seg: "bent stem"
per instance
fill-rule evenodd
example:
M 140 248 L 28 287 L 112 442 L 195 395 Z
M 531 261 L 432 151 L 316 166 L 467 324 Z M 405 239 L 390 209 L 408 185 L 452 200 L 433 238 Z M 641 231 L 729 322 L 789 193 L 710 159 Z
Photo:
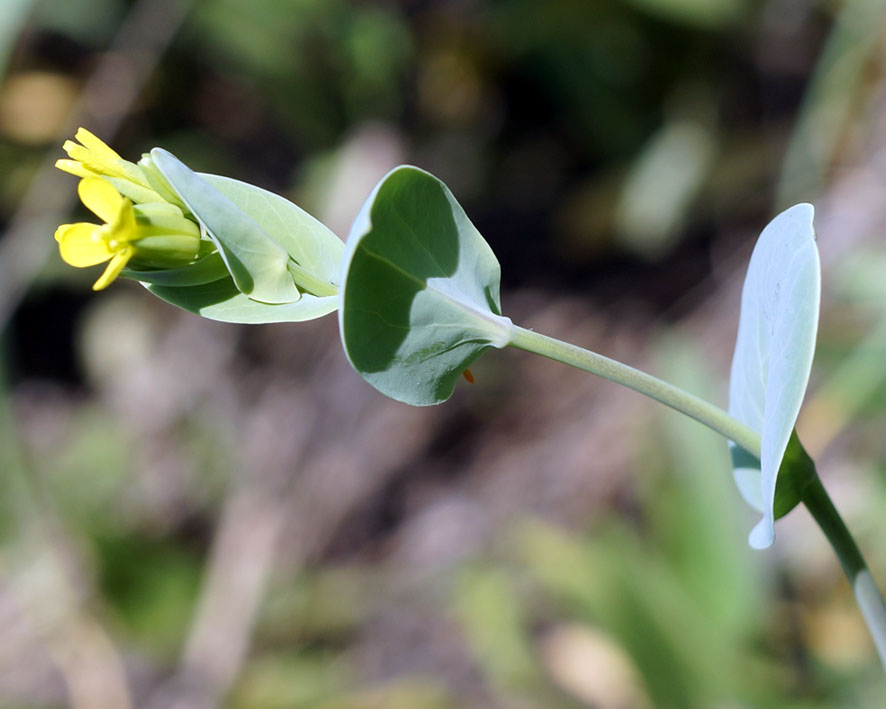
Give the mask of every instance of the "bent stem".
M 632 389 L 672 408 L 711 428 L 758 458 L 760 454 L 760 435 L 731 416 L 725 411 L 669 383 L 617 361 L 568 343 L 514 325 L 509 345 L 581 369 Z M 813 466 L 801 493 L 801 498 L 833 548 L 853 589 L 857 601 L 874 642 L 881 661 L 886 669 L 886 606 L 873 578 L 855 542 L 829 497 Z
M 886 605 L 861 553 L 816 472 L 810 477 L 801 494 L 801 499 L 833 548 L 849 581 L 873 640 L 882 664 L 886 670 Z
M 760 454 L 760 435 L 731 416 L 725 411 L 669 383 L 620 362 L 563 341 L 514 325 L 509 344 L 520 349 L 540 355 L 597 375 L 634 390 L 687 415 L 717 432 L 758 458 Z

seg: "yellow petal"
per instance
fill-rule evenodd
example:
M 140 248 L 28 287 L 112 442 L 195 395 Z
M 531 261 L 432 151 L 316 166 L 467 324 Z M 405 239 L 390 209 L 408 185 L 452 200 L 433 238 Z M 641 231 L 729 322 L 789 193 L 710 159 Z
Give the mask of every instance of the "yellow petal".
M 131 202 L 124 198 L 121 202 L 117 213 L 114 219 L 111 223 L 110 239 L 119 242 L 128 242 L 137 239 L 139 236 L 135 215 Z
M 111 259 L 114 254 L 108 247 L 107 243 L 100 235 L 101 226 L 85 223 L 61 225 L 56 232 L 55 237 L 59 245 L 60 255 L 65 262 L 74 267 L 85 267 L 95 265 Z
M 96 177 L 86 177 L 79 182 L 78 191 L 81 201 L 95 214 L 105 222 L 112 223 L 117 217 L 124 199 L 114 187 L 104 179 Z
M 71 140 L 66 140 L 63 145 L 63 149 L 72 160 L 83 163 L 88 168 L 100 174 L 104 174 L 108 170 L 113 168 L 113 164 L 101 159 L 93 154 L 89 149 Z
M 131 246 L 126 246 L 125 248 L 117 252 L 111 260 L 101 277 L 94 283 L 93 290 L 101 290 L 105 288 L 117 278 L 135 252 L 135 248 Z
M 123 158 L 117 153 L 101 140 L 89 131 L 82 127 L 76 131 L 75 137 L 81 144 L 94 153 L 97 158 L 113 163 Z
M 132 181 L 145 187 L 149 187 L 147 180 L 138 166 L 124 159 L 102 141 L 81 126 L 76 133 L 76 138 L 83 144 L 81 145 L 69 140 L 63 144 L 63 148 L 72 159 L 83 163 L 86 168 L 102 175 L 118 177 Z
M 56 161 L 55 166 L 59 169 L 79 177 L 84 177 L 97 176 L 97 173 L 83 165 L 80 161 L 67 159 L 60 159 Z
M 69 224 L 65 224 L 59 226 L 56 230 L 54 237 L 56 242 L 60 242 L 63 234 L 69 229 L 77 225 Z M 95 225 L 88 225 L 91 227 L 95 228 Z

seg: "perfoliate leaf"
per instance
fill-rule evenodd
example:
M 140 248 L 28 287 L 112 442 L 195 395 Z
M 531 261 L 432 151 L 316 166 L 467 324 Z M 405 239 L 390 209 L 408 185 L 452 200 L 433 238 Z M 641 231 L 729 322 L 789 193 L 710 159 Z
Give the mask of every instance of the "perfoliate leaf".
M 200 176 L 258 224 L 264 232 L 280 245 L 299 266 L 331 284 L 337 285 L 340 274 L 344 247 L 343 241 L 321 222 L 285 198 L 250 184 L 222 176 L 200 173 Z
M 170 153 L 155 147 L 151 152 L 151 159 L 194 216 L 204 227 L 216 245 L 239 291 L 254 300 L 273 304 L 290 303 L 299 300 L 300 294 L 288 270 L 289 254 L 252 218 L 204 178 L 195 173 Z
M 761 435 L 761 459 L 732 446 L 734 475 L 739 489 L 749 504 L 763 513 L 763 518 L 750 534 L 749 541 L 754 548 L 767 548 L 774 541 L 774 519 L 785 513 L 799 501 L 794 484 L 784 485 L 785 495 L 776 503 L 776 488 L 778 475 L 803 474 L 804 453 L 789 456 L 797 465 L 781 467 L 804 396 L 811 368 L 817 331 L 820 291 L 820 267 L 813 226 L 813 206 L 801 203 L 778 215 L 763 231 L 754 249 L 743 289 L 738 336 L 731 370 L 729 413 Z
M 354 224 L 346 245 L 340 314 L 340 330 L 346 354 L 357 372 L 378 390 L 395 399 L 414 405 L 436 404 L 448 399 L 460 374 L 487 348 L 507 345 L 512 327 L 510 320 L 501 315 L 499 292 L 500 267 L 493 253 L 443 182 L 416 167 L 400 166 L 384 177 L 368 198 Z
M 171 269 L 147 270 L 139 270 L 131 268 L 125 268 L 120 275 L 124 277 L 134 279 L 146 284 L 151 284 L 163 286 L 190 286 L 201 285 L 225 278 L 231 278 L 221 257 L 216 251 L 204 256 L 185 266 Z
M 338 307 L 339 296 L 319 297 L 305 293 L 297 302 L 284 304 L 270 304 L 258 302 L 242 294 L 229 276 L 222 279 L 200 285 L 177 287 L 150 284 L 146 286 L 153 294 L 175 306 L 210 319 L 234 323 L 258 324 L 280 322 L 299 322 L 317 318 L 332 312 Z
M 338 295 L 317 296 L 310 292 L 298 293 L 291 272 L 308 273 L 329 292 L 335 293 L 344 250 L 344 243 L 323 224 L 283 197 L 246 183 L 221 176 L 195 173 L 166 151 L 156 149 L 151 153 L 154 164 L 170 182 L 177 195 L 209 232 L 219 250 L 181 268 L 149 271 L 128 270 L 123 274 L 144 283 L 152 293 L 176 306 L 211 319 L 240 323 L 298 322 L 326 315 L 338 307 Z M 284 278 L 279 271 L 281 264 L 287 272 Z M 295 296 L 291 303 L 283 300 Z

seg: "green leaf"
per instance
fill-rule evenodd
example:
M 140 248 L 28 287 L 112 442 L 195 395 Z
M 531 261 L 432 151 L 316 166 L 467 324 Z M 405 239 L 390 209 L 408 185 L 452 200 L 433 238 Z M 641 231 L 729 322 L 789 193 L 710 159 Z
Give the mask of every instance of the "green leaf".
M 230 277 L 223 260 L 217 251 L 204 256 L 185 266 L 170 269 L 144 270 L 125 268 L 121 274 L 124 277 L 150 284 L 165 286 L 192 286 L 206 284 L 224 278 Z
M 525 699 L 538 698 L 543 685 L 530 639 L 525 616 L 526 609 L 506 572 L 490 565 L 462 569 L 454 586 L 453 613 L 461 628 L 464 639 L 487 681 L 502 693 L 513 693 Z
M 235 323 L 257 324 L 279 322 L 300 322 L 320 317 L 336 310 L 340 299 L 336 296 L 318 297 L 305 293 L 297 302 L 284 304 L 270 304 L 258 302 L 241 293 L 229 277 L 209 283 L 186 287 L 174 287 L 161 285 L 147 284 L 148 290 L 166 302 L 209 319 Z
M 324 225 L 284 198 L 257 187 L 222 176 L 194 173 L 169 153 L 155 148 L 151 158 L 187 207 L 208 231 L 219 251 L 203 257 L 188 266 L 174 269 L 141 271 L 127 269 L 123 275 L 143 282 L 152 293 L 176 306 L 211 319 L 241 323 L 291 322 L 308 320 L 330 313 L 338 307 L 338 295 L 319 297 L 309 293 L 299 294 L 290 274 L 294 271 L 308 274 L 328 292 L 335 292 L 345 245 Z M 281 264 L 287 272 L 285 279 L 277 272 Z M 277 303 L 268 291 L 277 292 Z
M 743 289 L 739 327 L 730 380 L 730 415 L 761 434 L 761 454 L 759 459 L 732 446 L 734 475 L 739 489 L 749 504 L 763 513 L 763 519 L 751 532 L 749 542 L 753 548 L 766 548 L 773 543 L 776 512 L 783 514 L 799 501 L 790 494 L 776 505 L 777 480 L 804 396 L 812 364 L 818 320 L 820 289 L 820 267 L 812 221 L 814 210 L 810 204 L 799 204 L 778 215 L 763 231 L 752 254 Z
M 400 166 L 381 180 L 365 203 L 352 228 L 346 246 L 340 315 L 340 330 L 346 354 L 357 372 L 378 390 L 395 399 L 418 406 L 440 403 L 450 397 L 459 374 L 489 347 L 503 347 L 509 342 L 512 322 L 501 315 L 499 289 L 500 267 L 493 253 L 443 182 L 416 167 Z
M 288 270 L 289 255 L 286 250 L 278 243 L 251 217 L 202 177 L 196 174 L 169 152 L 155 147 L 151 152 L 151 159 L 178 195 L 215 242 L 239 291 L 257 301 L 276 304 L 296 302 L 301 296 Z
M 250 217 L 304 269 L 331 284 L 338 284 L 344 250 L 344 242 L 322 223 L 290 201 L 278 195 L 250 184 L 222 176 L 200 173 L 201 177 Z
M 749 9 L 746 0 L 718 0 L 714 2 L 707 0 L 630 0 L 631 4 L 653 15 L 672 21 L 695 27 L 706 28 L 721 28 L 736 24 L 746 15 Z

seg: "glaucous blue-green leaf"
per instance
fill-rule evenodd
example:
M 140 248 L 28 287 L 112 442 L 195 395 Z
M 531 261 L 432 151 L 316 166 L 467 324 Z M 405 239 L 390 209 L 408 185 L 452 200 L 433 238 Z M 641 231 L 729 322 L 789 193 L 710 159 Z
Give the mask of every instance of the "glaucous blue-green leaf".
M 339 301 L 338 296 L 318 297 L 305 292 L 297 302 L 282 304 L 270 304 L 258 302 L 242 294 L 229 276 L 221 279 L 206 284 L 178 287 L 145 283 L 150 292 L 173 305 L 207 318 L 226 322 L 255 324 L 279 322 L 300 322 L 323 316 L 337 309 Z
M 250 217 L 305 270 L 329 284 L 338 285 L 344 248 L 344 242 L 321 222 L 288 200 L 281 196 L 250 184 L 222 176 L 200 173 L 201 177 Z
M 339 321 L 345 352 L 357 372 L 378 390 L 395 399 L 418 406 L 440 403 L 450 397 L 459 374 L 487 348 L 507 345 L 513 325 L 501 314 L 499 290 L 500 268 L 494 254 L 443 182 L 416 167 L 400 166 L 385 176 L 372 192 L 355 221 L 346 244 Z
M 300 294 L 289 271 L 289 254 L 250 216 L 206 180 L 190 169 L 169 152 L 159 148 L 151 150 L 151 159 L 178 195 L 214 241 L 239 291 L 254 300 L 274 304 L 291 303 L 299 300 Z
M 753 251 L 743 289 L 738 334 L 730 377 L 729 414 L 761 435 L 760 459 L 732 445 L 734 475 L 739 489 L 749 504 L 763 513 L 763 518 L 750 533 L 749 542 L 755 548 L 769 547 L 774 539 L 774 519 L 792 505 L 776 504 L 776 483 L 807 386 L 814 351 L 818 320 L 820 291 L 820 267 L 813 226 L 813 206 L 800 203 L 778 215 L 763 231 Z M 802 459 L 798 451 L 790 459 Z M 795 505 L 799 496 L 791 495 L 791 500 Z
M 143 283 L 164 286 L 192 286 L 206 284 L 230 276 L 223 260 L 218 252 L 214 251 L 185 266 L 168 269 L 141 270 L 125 267 L 121 274 L 124 277 L 139 281 Z
M 257 241 L 258 249 L 263 247 L 263 239 L 271 239 L 286 252 L 290 274 L 296 262 L 300 274 L 309 273 L 323 294 L 303 292 L 295 302 L 283 303 L 260 302 L 253 294 L 245 295 L 238 287 L 224 257 L 227 253 L 221 248 L 181 268 L 143 271 L 127 268 L 122 275 L 141 281 L 155 295 L 178 307 L 211 319 L 239 323 L 297 322 L 316 318 L 332 312 L 338 307 L 337 282 L 340 274 L 344 245 L 338 237 L 320 222 L 283 197 L 246 183 L 216 175 L 192 173 L 185 167 L 187 171 L 205 183 L 205 190 L 195 198 L 191 193 L 191 203 L 181 200 L 193 211 L 195 203 L 204 204 L 204 218 L 214 219 L 207 211 L 217 206 L 217 196 L 226 200 L 256 225 L 263 234 Z M 248 250 L 250 244 L 246 240 L 257 233 L 251 227 L 240 234 L 226 234 L 228 241 L 244 236 L 241 248 Z M 175 165 L 166 156 L 159 158 Z M 204 196 L 217 192 L 216 198 Z M 212 239 L 218 247 L 220 241 Z

